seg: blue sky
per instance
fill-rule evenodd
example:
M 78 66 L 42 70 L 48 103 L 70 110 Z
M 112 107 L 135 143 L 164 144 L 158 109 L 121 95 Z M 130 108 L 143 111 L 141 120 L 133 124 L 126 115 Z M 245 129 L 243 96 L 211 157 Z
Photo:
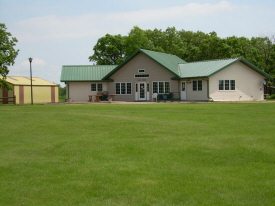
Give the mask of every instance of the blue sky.
M 20 50 L 14 66 L 10 67 L 10 76 L 29 76 L 29 66 L 28 57 L 34 58 L 32 65 L 33 71 L 33 76 L 39 77 L 55 83 L 60 84 L 60 76 L 62 65 L 87 65 L 92 64 L 87 58 L 93 54 L 93 47 L 96 43 L 98 39 L 108 33 L 113 35 L 118 34 L 126 35 L 134 26 L 138 26 L 142 29 L 164 29 L 175 26 L 177 30 L 200 31 L 207 33 L 214 31 L 221 37 L 238 36 L 243 36 L 248 38 L 275 33 L 275 0 L 224 0 L 195 1 L 181 0 L 100 0 L 0 0 L 0 15 L 1 23 L 5 23 L 8 30 L 18 41 L 16 48 Z

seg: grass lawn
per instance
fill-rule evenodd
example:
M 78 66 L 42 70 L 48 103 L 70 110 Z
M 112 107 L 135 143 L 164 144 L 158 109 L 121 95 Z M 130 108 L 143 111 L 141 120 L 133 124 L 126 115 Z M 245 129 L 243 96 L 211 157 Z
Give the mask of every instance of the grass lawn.
M 0 205 L 26 205 L 31 206 L 46 205 L 103 205 L 155 205 L 159 206 L 180 205 L 265 205 L 275 205 L 275 103 L 259 104 L 214 104 L 163 104 L 129 105 L 54 105 L 0 106 L 1 121 L 0 144 Z

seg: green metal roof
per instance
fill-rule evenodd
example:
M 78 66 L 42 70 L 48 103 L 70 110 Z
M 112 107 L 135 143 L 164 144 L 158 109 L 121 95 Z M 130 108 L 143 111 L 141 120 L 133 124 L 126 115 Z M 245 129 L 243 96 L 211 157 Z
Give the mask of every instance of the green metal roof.
M 178 76 L 178 64 L 181 63 L 186 63 L 186 62 L 175 55 L 168 54 L 164 53 L 146 50 L 142 49 L 138 49 L 137 51 L 130 56 L 115 68 L 114 70 L 104 77 L 105 80 L 126 64 L 138 54 L 141 53 L 145 55 L 171 72 Z
M 173 79 L 189 78 L 209 77 L 220 71 L 225 68 L 237 62 L 241 62 L 260 74 L 268 79 L 272 78 L 271 76 L 260 69 L 246 60 L 242 58 L 221 59 L 217 60 L 202 61 L 196 62 L 186 63 L 185 61 L 174 55 L 163 53 L 139 49 L 120 64 L 118 65 L 96 65 L 76 66 L 70 65 L 62 67 L 61 78 L 61 82 L 78 81 L 111 81 L 107 79 L 137 55 L 141 53 L 145 55 L 153 60 L 177 76 Z
M 103 77 L 105 76 L 115 68 L 118 66 L 116 65 L 69 65 L 64 65 L 66 66 L 62 66 L 61 78 L 60 80 L 61 82 L 78 81 L 102 81 Z
M 178 70 L 180 78 L 188 78 L 205 77 L 209 77 L 220 71 L 225 68 L 237 62 L 241 62 L 243 63 L 263 76 L 269 79 L 272 78 L 272 77 L 257 67 L 246 60 L 242 58 L 232 58 L 230 59 L 224 59 L 214 60 L 204 61 L 194 62 L 183 64 L 179 64 L 179 70 Z

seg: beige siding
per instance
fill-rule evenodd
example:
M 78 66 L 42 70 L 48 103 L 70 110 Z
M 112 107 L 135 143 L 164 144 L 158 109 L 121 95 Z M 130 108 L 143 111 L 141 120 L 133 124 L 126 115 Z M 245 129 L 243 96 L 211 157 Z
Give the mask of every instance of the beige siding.
M 214 75 L 210 77 L 209 92 L 209 96 L 215 101 L 228 101 L 249 100 L 264 100 L 263 89 L 263 85 L 264 77 L 250 68 L 243 64 L 238 62 L 223 70 Z M 219 80 L 235 80 L 235 91 L 219 91 Z
M 186 100 L 189 101 L 203 101 L 208 100 L 207 89 L 207 80 L 203 79 L 199 78 L 201 79 L 193 79 L 186 81 Z M 193 81 L 195 81 L 196 80 L 202 80 L 202 91 L 193 91 Z M 185 80 L 180 80 L 180 82 L 183 81 Z M 180 83 L 179 85 L 181 85 Z
M 19 96 L 20 98 L 19 93 L 19 86 L 17 85 L 15 86 L 14 87 L 14 94 L 16 97 L 16 104 L 19 104 Z
M 170 92 L 178 92 L 178 80 L 171 80 L 172 77 L 175 77 L 175 75 L 148 57 L 141 53 L 140 53 L 116 72 L 109 78 L 114 80 L 114 82 L 108 82 L 108 90 L 109 94 L 115 94 L 115 83 L 120 82 L 128 82 L 132 83 L 132 95 L 116 95 L 115 100 L 126 101 L 135 101 L 135 90 L 136 84 L 140 82 L 144 82 L 149 83 L 149 97 L 148 101 L 151 101 L 152 91 L 152 81 L 165 81 L 170 82 Z M 142 74 L 138 72 L 139 69 L 143 69 L 146 71 L 143 74 L 149 74 L 149 78 L 135 78 L 134 75 L 137 74 Z
M 33 103 L 36 104 L 43 103 L 47 103 L 51 102 L 51 86 L 34 86 L 32 87 L 33 93 Z M 24 104 L 31 104 L 31 86 L 27 86 L 25 84 L 23 89 L 24 91 Z M 18 105 L 20 101 L 19 86 L 16 86 L 16 94 L 15 92 L 16 98 L 16 102 Z M 58 87 L 56 87 L 55 90 L 55 102 L 59 102 L 58 95 Z
M 59 102 L 59 88 L 57 85 L 55 88 L 55 102 Z
M 97 93 L 96 91 L 91 91 L 91 84 L 94 83 L 99 84 L 97 83 L 102 84 L 103 88 L 103 91 L 108 91 L 106 82 L 68 82 L 67 85 L 67 97 L 71 98 L 73 100 L 71 101 L 79 102 L 88 101 L 88 95 L 98 94 Z
M 38 86 L 36 85 L 32 87 L 33 93 L 33 102 L 34 104 L 45 103 L 51 102 L 52 98 L 51 85 L 49 86 L 45 85 L 41 86 Z M 23 88 L 22 99 L 24 104 L 31 104 L 31 86 L 27 85 L 15 85 L 11 85 L 13 89 L 8 91 L 8 96 L 11 97 L 15 96 L 16 98 L 16 104 L 20 104 L 20 87 L 22 86 Z M 55 86 L 55 102 L 59 102 L 59 87 L 57 86 Z M 2 89 L 0 89 L 0 97 L 2 97 Z M 12 101 L 14 99 L 9 99 L 9 101 Z M 8 103 L 11 104 L 11 102 Z M 0 103 L 1 105 L 1 101 Z

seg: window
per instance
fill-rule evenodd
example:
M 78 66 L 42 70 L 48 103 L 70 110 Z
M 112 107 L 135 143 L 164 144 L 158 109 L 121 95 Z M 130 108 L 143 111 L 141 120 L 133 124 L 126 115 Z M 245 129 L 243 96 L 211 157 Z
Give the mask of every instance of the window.
M 149 74 L 137 74 L 136 73 L 135 78 L 148 77 L 149 77 Z
M 202 91 L 202 80 L 196 80 L 194 81 L 193 82 L 193 91 Z
M 158 93 L 158 82 L 153 82 L 153 93 Z
M 102 84 L 100 83 L 101 84 L 92 83 L 91 86 L 91 91 L 102 91 Z
M 144 73 L 145 71 L 145 69 L 139 69 L 138 72 L 140 73 Z
M 159 93 L 164 93 L 164 82 L 159 82 Z
M 97 84 L 97 91 L 103 91 L 102 86 L 102 84 Z
M 115 86 L 116 90 L 116 94 L 131 94 L 131 89 L 132 91 L 131 87 L 131 83 L 116 83 Z
M 96 84 L 91 84 L 91 91 L 97 91 Z
M 219 90 L 224 90 L 224 80 L 219 80 Z
M 225 90 L 229 90 L 229 80 L 225 80 L 224 84 L 225 83 L 224 85 L 225 87 L 224 86 Z
M 170 91 L 170 82 L 167 82 L 161 81 L 159 82 L 153 82 L 153 93 L 169 93 Z
M 224 90 L 226 91 L 235 90 L 235 80 L 219 80 L 219 90 Z
M 126 89 L 127 94 L 131 94 L 131 83 L 127 83 L 127 91 Z
M 235 90 L 235 80 L 230 80 L 230 88 L 231 90 Z

